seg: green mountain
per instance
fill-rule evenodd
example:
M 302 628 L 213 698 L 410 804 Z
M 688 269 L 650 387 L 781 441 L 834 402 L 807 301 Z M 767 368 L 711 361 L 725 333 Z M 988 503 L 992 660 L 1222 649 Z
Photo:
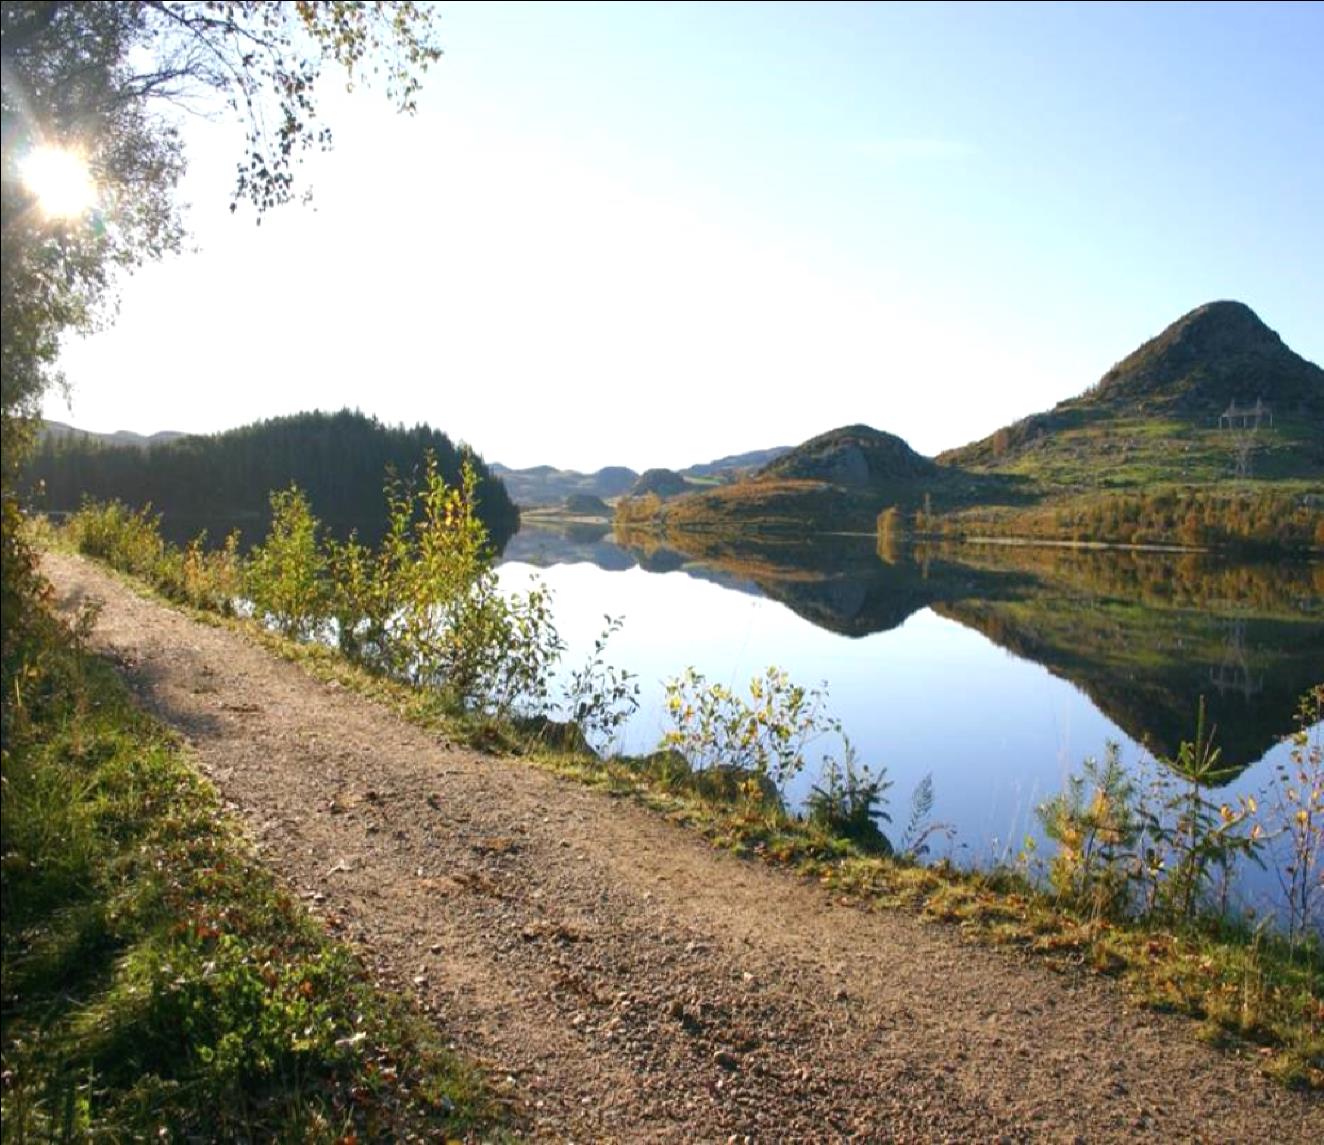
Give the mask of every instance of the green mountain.
M 1191 311 L 1112 367 L 1086 393 L 1002 428 L 980 441 L 938 455 L 940 464 L 969 470 L 1021 475 L 1061 489 L 1152 485 L 1155 481 L 1216 482 L 1236 478 L 1324 480 L 1324 370 L 1293 352 L 1250 308 L 1239 302 L 1213 302 Z

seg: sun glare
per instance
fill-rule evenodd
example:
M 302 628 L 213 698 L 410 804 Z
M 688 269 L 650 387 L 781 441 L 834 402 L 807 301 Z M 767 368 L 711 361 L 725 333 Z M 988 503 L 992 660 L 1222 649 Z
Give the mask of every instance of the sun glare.
M 40 147 L 32 152 L 22 164 L 22 174 L 25 185 L 37 198 L 41 211 L 49 218 L 73 218 L 79 216 L 92 206 L 96 198 L 96 189 L 84 158 L 74 151 L 53 147 Z

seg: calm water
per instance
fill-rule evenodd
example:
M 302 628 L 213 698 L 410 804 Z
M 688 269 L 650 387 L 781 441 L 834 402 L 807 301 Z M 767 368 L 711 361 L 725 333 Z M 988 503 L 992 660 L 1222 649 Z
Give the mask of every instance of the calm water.
M 625 751 L 650 751 L 665 730 L 662 682 L 691 664 L 708 678 L 743 690 L 751 677 L 776 663 L 802 684 L 827 683 L 831 704 L 867 764 L 884 766 L 893 782 L 891 811 L 900 828 L 915 784 L 931 772 L 936 792 L 935 818 L 953 827 L 952 842 L 937 842 L 934 852 L 972 863 L 1017 852 L 1027 834 L 1038 834 L 1034 806 L 1063 787 L 1067 774 L 1115 740 L 1128 764 L 1174 751 L 1194 730 L 1198 698 L 1204 696 L 1227 762 L 1241 769 L 1224 791 L 1263 797 L 1285 748 L 1299 695 L 1324 677 L 1324 564 L 1233 565 L 1190 556 L 970 546 L 878 556 L 867 538 L 801 548 L 746 547 L 741 551 L 684 553 L 616 544 L 602 529 L 525 529 L 506 546 L 502 584 L 521 590 L 536 576 L 555 592 L 557 623 L 569 646 L 567 668 L 581 663 L 608 614 L 626 619 L 605 658 L 639 676 L 643 703 L 622 734 Z M 1242 898 L 1263 906 L 1273 890 L 1268 879 L 1251 877 Z M 787 794 L 802 799 L 816 775 L 805 774 Z

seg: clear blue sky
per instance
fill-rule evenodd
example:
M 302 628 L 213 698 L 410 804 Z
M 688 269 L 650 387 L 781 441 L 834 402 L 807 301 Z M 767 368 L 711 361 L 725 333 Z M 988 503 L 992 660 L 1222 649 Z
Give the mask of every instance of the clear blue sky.
M 925 453 L 957 445 L 1086 388 L 1116 360 L 1193 306 L 1222 297 L 1246 301 L 1303 356 L 1324 362 L 1324 6 L 1313 4 L 1104 5 L 484 5 L 442 4 L 445 57 L 430 75 L 416 118 L 397 118 L 374 92 L 327 97 L 338 148 L 309 165 L 318 209 L 288 208 L 257 226 L 226 211 L 234 135 L 218 126 L 190 124 L 193 167 L 186 188 L 198 250 L 143 271 L 125 286 L 118 325 L 66 351 L 74 408 L 52 398 L 46 414 L 89 428 L 209 431 L 299 409 L 353 405 L 391 421 L 428 421 L 506 464 L 678 466 L 732 451 L 796 442 L 840 423 L 863 421 L 900 434 Z

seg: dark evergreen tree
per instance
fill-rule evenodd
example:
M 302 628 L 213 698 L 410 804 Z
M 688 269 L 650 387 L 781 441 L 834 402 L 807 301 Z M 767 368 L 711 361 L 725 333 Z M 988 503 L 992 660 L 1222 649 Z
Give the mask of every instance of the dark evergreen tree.
M 189 436 L 146 447 L 107 444 L 87 435 L 45 436 L 23 470 L 22 485 L 26 502 L 36 510 L 58 512 L 76 509 L 85 498 L 120 500 L 137 509 L 149 504 L 162 514 L 163 532 L 173 539 L 185 539 L 206 527 L 216 543 L 230 527 L 241 527 L 248 544 L 260 540 L 268 525 L 269 493 L 296 484 L 307 493 L 315 514 L 337 535 L 356 530 L 366 540 L 377 540 L 386 523 L 384 488 L 391 475 L 408 481 L 431 451 L 447 483 L 458 482 L 463 458 L 469 457 L 479 477 L 480 516 L 498 546 L 518 527 L 518 512 L 502 484 L 475 453 L 453 443 L 447 435 L 426 425 L 389 427 L 355 410 L 332 413 L 314 412 L 273 419 L 210 436 Z

